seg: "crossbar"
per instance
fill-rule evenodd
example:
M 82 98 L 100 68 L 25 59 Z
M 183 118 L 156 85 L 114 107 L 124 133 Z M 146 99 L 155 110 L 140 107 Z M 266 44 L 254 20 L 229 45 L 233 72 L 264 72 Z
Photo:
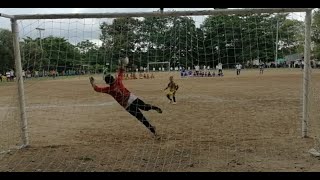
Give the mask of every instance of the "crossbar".
M 13 19 L 15 17 L 13 15 L 9 15 L 1 13 L 0 12 L 0 17 L 8 18 Z
M 131 17 L 154 17 L 159 16 L 157 17 L 176 16 L 197 16 L 210 15 L 214 16 L 221 15 L 229 15 L 234 14 L 241 15 L 250 14 L 273 13 L 280 13 L 301 12 L 305 12 L 311 8 L 246 8 L 244 9 L 225 9 L 209 10 L 187 11 L 178 11 L 156 12 L 143 12 L 121 13 L 80 13 L 58 14 L 28 14 L 14 15 L 13 17 L 8 15 L 2 17 L 8 17 L 13 18 L 17 20 L 28 19 L 73 19 L 94 18 L 108 18 Z
M 167 64 L 171 62 L 169 62 L 150 62 L 147 64 Z

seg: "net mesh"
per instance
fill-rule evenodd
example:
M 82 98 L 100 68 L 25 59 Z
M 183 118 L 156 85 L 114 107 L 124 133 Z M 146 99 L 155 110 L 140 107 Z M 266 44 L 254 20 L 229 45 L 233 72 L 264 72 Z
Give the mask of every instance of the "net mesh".
M 301 139 L 302 79 L 303 72 L 300 67 L 304 49 L 304 13 L 290 13 L 286 14 L 276 14 L 181 17 L 166 17 L 94 19 L 19 20 L 22 62 L 26 77 L 25 88 L 28 121 L 29 125 L 30 147 L 24 150 L 1 154 L 0 171 L 266 171 L 302 171 L 306 168 L 319 168 L 315 160 L 303 155 L 302 151 L 315 145 L 319 136 L 318 109 L 316 105 L 319 73 L 317 68 L 312 69 L 312 94 L 309 126 L 311 139 Z M 150 123 L 155 127 L 160 139 L 155 139 L 148 129 L 109 95 L 95 92 L 90 85 L 89 77 L 94 77 L 96 85 L 103 87 L 107 86 L 103 78 L 108 74 L 118 77 L 119 60 L 125 57 L 129 58 L 123 77 L 124 86 L 146 103 L 133 105 L 137 113 L 139 108 Z M 10 111 L 17 111 L 17 97 L 14 82 L 2 84 L 1 105 L 1 149 L 6 150 L 19 139 L 18 114 Z M 171 92 L 162 90 L 168 86 L 170 75 L 179 86 L 176 96 L 177 104 L 170 103 L 166 96 Z M 159 62 L 170 62 L 170 71 L 159 72 L 157 64 L 147 65 Z M 162 108 L 162 115 L 153 110 L 144 111 L 148 104 Z M 260 63 L 265 63 L 264 74 L 259 74 Z M 238 63 L 242 65 L 240 76 L 235 73 Z M 302 165 L 298 167 L 294 164 L 298 160 Z M 186 72 L 189 78 L 180 78 Z M 222 70 L 220 75 L 219 64 Z

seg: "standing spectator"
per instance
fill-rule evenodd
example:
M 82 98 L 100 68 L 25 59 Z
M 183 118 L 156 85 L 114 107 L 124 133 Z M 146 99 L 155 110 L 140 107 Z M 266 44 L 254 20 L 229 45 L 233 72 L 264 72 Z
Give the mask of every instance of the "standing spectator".
M 55 78 L 56 76 L 56 71 L 54 70 L 52 70 L 52 77 Z
M 14 71 L 12 69 L 10 72 L 10 81 L 14 81 Z
M 31 78 L 31 74 L 30 70 L 27 70 L 26 75 L 27 78 Z
M 10 76 L 11 78 L 10 74 L 10 71 L 7 71 L 6 74 L 7 82 L 10 81 Z
M 264 68 L 265 68 L 265 64 L 262 62 L 259 64 L 260 70 L 259 74 L 263 74 Z
M 218 72 L 218 76 L 223 76 L 222 67 L 222 63 L 219 63 L 217 66 Z
M 198 77 L 200 69 L 199 65 L 196 65 L 195 68 L 195 72 Z
M 39 71 L 35 71 L 35 77 L 38 78 L 39 76 Z
M 26 79 L 26 75 L 24 70 L 22 70 L 22 75 L 24 81 Z
M 240 75 L 240 72 L 242 68 L 242 65 L 239 63 L 237 63 L 236 67 L 237 75 Z

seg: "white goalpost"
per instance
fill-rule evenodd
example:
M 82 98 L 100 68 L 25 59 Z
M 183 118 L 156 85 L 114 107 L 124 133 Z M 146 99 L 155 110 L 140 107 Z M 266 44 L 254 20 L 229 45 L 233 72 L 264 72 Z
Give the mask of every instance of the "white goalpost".
M 24 148 L 35 142 L 44 142 L 47 137 L 39 135 L 46 131 L 45 127 L 38 132 L 36 128 L 30 129 L 30 118 L 33 124 L 41 123 L 41 117 L 46 117 L 48 121 L 57 126 L 49 132 L 48 138 L 52 136 L 53 132 L 63 126 L 52 114 L 64 119 L 68 115 L 72 118 L 69 122 L 71 130 L 78 121 L 77 117 L 88 118 L 99 116 L 105 106 L 109 106 L 111 102 L 105 103 L 100 103 L 101 97 L 94 92 L 89 82 L 89 77 L 93 76 L 99 86 L 105 85 L 104 78 L 98 78 L 119 71 L 118 66 L 118 60 L 125 56 L 130 59 L 123 77 L 127 79 L 141 67 L 146 67 L 146 72 L 166 72 L 172 74 L 176 73 L 176 67 L 181 65 L 191 73 L 195 72 L 194 65 L 204 70 L 203 74 L 214 70 L 216 65 L 223 64 L 223 69 L 234 69 L 239 62 L 245 68 L 254 70 L 253 62 L 266 62 L 276 64 L 281 61 L 284 68 L 291 62 L 286 58 L 293 54 L 302 55 L 304 64 L 301 87 L 301 98 L 299 107 L 302 114 L 299 118 L 299 133 L 303 138 L 312 137 L 320 138 L 313 134 L 320 134 L 320 129 L 310 130 L 316 121 L 314 117 L 310 117 L 314 106 L 312 83 L 312 52 L 311 29 L 313 8 L 257 8 L 178 11 L 166 11 L 157 12 L 107 13 L 53 14 L 29 14 L 9 15 L 0 13 L 0 17 L 10 19 L 13 45 L 14 70 L 16 74 L 15 85 L 9 84 L 5 90 L 16 90 L 16 107 L 8 102 L 0 114 L 10 108 L 16 110 L 19 114 L 12 118 L 19 119 L 19 143 L 13 142 L 20 148 Z M 210 88 L 209 83 L 205 85 L 207 95 L 199 98 L 196 91 L 192 94 L 205 102 L 212 100 L 221 101 L 221 107 L 224 107 L 222 98 L 210 97 L 214 93 Z M 52 91 L 44 96 L 48 99 L 30 101 L 38 95 L 32 93 L 37 91 L 41 95 L 46 94 L 36 90 L 41 87 L 40 82 L 51 87 Z M 289 13 L 305 13 L 304 20 L 284 23 Z M 131 88 L 137 88 L 138 81 L 157 86 L 156 80 L 150 81 L 137 79 L 126 83 Z M 115 107 L 115 113 L 107 116 L 119 121 L 124 128 L 126 120 L 117 117 L 125 117 Z M 180 97 L 184 102 L 189 101 L 193 109 L 203 106 L 190 96 Z M 64 142 L 69 135 L 74 138 L 73 142 L 77 145 L 80 136 L 69 133 L 68 130 L 61 130 L 65 135 L 59 139 Z M 48 107 L 57 107 L 61 104 L 61 110 L 43 110 L 35 111 L 38 104 Z M 156 100 L 154 94 L 150 93 L 149 98 L 164 107 L 166 99 Z M 116 157 L 124 157 L 123 167 L 129 156 L 131 148 L 124 155 L 117 151 Z M 0 141 L 0 152 L 11 151 L 12 145 L 2 145 Z M 77 132 L 86 133 L 85 122 L 81 121 Z M 140 94 L 153 91 L 144 89 L 147 85 L 141 85 L 144 87 L 134 92 Z M 319 149 L 315 148 L 308 151 L 313 155 L 320 156 Z M 225 78 L 214 81 L 218 86 L 226 82 Z M 172 157 L 178 152 L 173 149 L 172 156 L 163 161 L 174 161 Z M 89 158 L 80 158 L 88 164 L 95 163 Z M 70 97 L 70 110 L 65 100 L 66 96 Z M 55 94 L 58 88 L 68 95 Z M 122 133 L 123 137 L 133 139 L 132 135 Z M 241 98 L 237 96 L 230 101 L 239 102 Z M 6 128 L 6 124 L 1 122 L 0 130 Z M 32 141 L 34 133 L 39 136 L 37 140 Z M 101 138 L 97 132 L 92 138 Z M 88 97 L 81 99 L 77 98 L 83 94 Z M 113 135 L 108 131 L 104 131 L 106 136 Z M 178 80 L 182 92 L 186 91 Z M 133 158 L 140 158 L 137 154 L 135 150 Z M 10 142 L 10 136 L 6 135 L 5 140 Z M 200 82 L 195 78 L 189 78 L 185 81 L 193 80 Z M 190 124 L 192 130 L 198 126 Z M 143 149 L 143 153 L 154 153 Z M 122 148 L 115 143 L 113 147 Z M 3 115 L 3 121 L 9 116 Z M 23 79 L 30 76 L 30 81 Z M 40 79 L 38 72 L 43 73 Z M 142 147 L 146 148 L 151 144 L 147 144 Z M 213 123 L 222 124 L 218 120 Z M 116 125 L 112 125 L 108 128 L 112 129 Z M 179 133 L 187 137 L 189 134 Z M 141 162 L 146 160 L 141 156 Z M 117 160 L 113 165 L 117 163 L 123 163 Z M 264 77 L 259 76 L 261 82 Z M 243 114 L 237 112 L 235 116 Z M 134 169 L 132 163 L 129 168 Z M 95 122 L 90 122 L 93 127 Z M 259 128 L 266 127 L 262 124 Z M 152 118 L 156 116 L 150 113 Z M 181 158 L 187 155 L 181 154 Z M 281 68 L 275 69 L 280 72 Z M 256 101 L 262 100 L 257 97 Z M 297 26 L 296 30 L 291 28 Z M 210 143 L 208 139 L 210 152 Z

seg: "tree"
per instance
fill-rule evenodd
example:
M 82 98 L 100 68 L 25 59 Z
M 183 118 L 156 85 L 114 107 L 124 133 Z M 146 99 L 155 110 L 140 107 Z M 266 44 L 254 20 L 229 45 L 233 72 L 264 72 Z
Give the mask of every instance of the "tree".
M 119 57 L 127 56 L 130 58 L 128 59 L 133 59 L 134 53 L 136 48 L 136 44 L 140 42 L 140 37 L 139 39 L 138 33 L 140 25 L 140 21 L 138 19 L 132 18 L 118 18 L 113 20 L 112 24 L 107 24 L 109 23 L 103 22 L 100 26 L 101 31 L 100 40 L 102 41 L 103 47 L 107 52 L 113 52 L 107 57 L 110 59 L 110 63 L 114 64 L 118 62 Z
M 267 62 L 274 61 L 275 57 L 275 49 L 277 25 L 278 20 L 280 25 L 279 28 L 279 53 L 278 57 L 283 57 L 289 54 L 301 51 L 303 43 L 303 23 L 297 20 L 292 20 L 287 18 L 287 14 L 279 16 L 275 16 L 268 14 L 256 15 L 249 15 L 237 16 L 233 15 L 223 16 L 211 16 L 207 17 L 201 27 L 205 34 L 205 46 L 207 57 L 208 59 L 225 64 L 233 64 L 238 62 L 245 63 L 257 59 Z
M 193 40 L 196 33 L 196 29 L 194 19 L 187 17 L 148 17 L 142 22 L 140 35 L 141 39 L 139 46 L 137 49 L 140 53 L 140 64 L 144 65 L 148 62 L 152 62 L 169 61 L 174 66 L 192 66 L 193 57 L 196 49 L 196 45 L 197 41 Z
M 312 41 L 314 44 L 313 53 L 315 57 L 315 58 L 320 59 L 320 10 L 316 10 L 318 11 L 314 11 L 313 15 L 312 28 Z
M 89 51 L 89 50 L 96 49 L 97 49 L 97 45 L 95 43 L 88 41 L 90 40 L 84 40 L 86 41 L 82 41 L 77 44 L 76 47 L 79 48 L 79 49 L 81 53 L 85 53 Z
M 303 23 L 297 20 L 288 19 L 288 14 L 279 15 L 267 14 L 254 14 L 238 16 L 234 15 L 220 16 L 212 16 L 206 17 L 200 27 L 196 27 L 196 23 L 191 17 L 148 17 L 139 19 L 129 18 L 119 18 L 114 20 L 112 24 L 102 23 L 100 27 L 101 31 L 100 40 L 104 43 L 99 49 L 98 55 L 104 52 L 105 56 L 97 55 L 97 62 L 102 62 L 101 57 L 105 59 L 109 59 L 111 64 L 115 64 L 120 56 L 128 56 L 132 65 L 146 66 L 148 62 L 170 61 L 172 66 L 181 66 L 190 67 L 196 64 L 213 66 L 220 62 L 231 67 L 238 62 L 245 63 L 256 59 L 268 62 L 275 60 L 276 44 L 277 22 L 279 23 L 278 57 L 280 58 L 303 50 Z
M 95 43 L 88 41 L 90 40 L 87 40 L 79 42 L 76 46 L 80 51 L 81 55 L 81 60 L 80 60 L 82 65 L 97 65 L 98 63 L 99 49 Z
M 293 19 L 289 19 L 287 18 L 288 14 L 285 15 L 274 17 L 274 21 L 279 20 L 279 55 L 283 57 L 287 55 L 298 53 L 302 53 L 304 51 L 303 47 L 304 43 L 304 23 L 301 21 Z
M 78 49 L 64 38 L 50 36 L 42 39 L 42 50 L 40 44 L 40 38 L 33 39 L 29 37 L 25 38 L 23 43 L 22 56 L 24 69 L 33 70 L 49 70 L 56 69 L 60 71 L 64 70 L 77 68 L 81 63 L 81 59 L 80 50 Z
M 0 73 L 4 73 L 10 69 L 14 69 L 14 63 L 13 46 L 12 35 L 11 31 L 4 29 L 0 29 Z

